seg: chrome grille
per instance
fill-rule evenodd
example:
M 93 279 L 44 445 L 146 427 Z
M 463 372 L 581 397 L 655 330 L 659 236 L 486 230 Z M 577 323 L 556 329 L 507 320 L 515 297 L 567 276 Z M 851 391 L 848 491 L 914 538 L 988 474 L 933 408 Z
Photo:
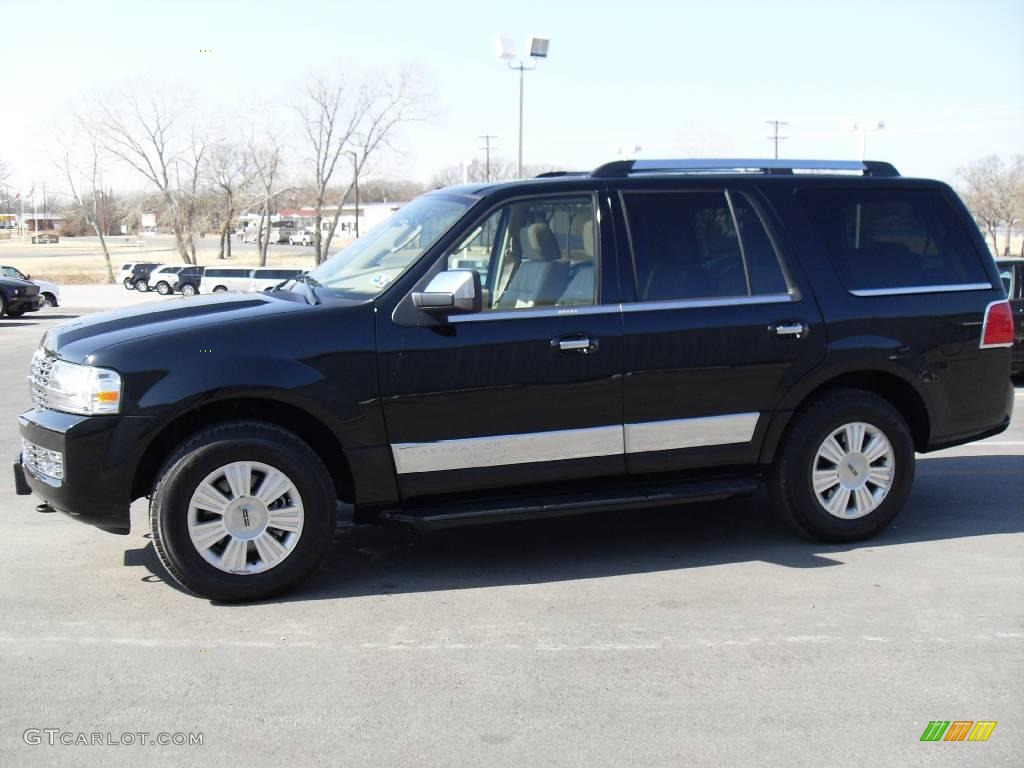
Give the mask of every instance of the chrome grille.
M 52 485 L 59 486 L 64 478 L 64 465 L 62 453 L 46 449 L 22 439 L 22 445 L 21 460 L 24 467 L 35 477 L 43 480 Z
M 38 408 L 48 408 L 47 388 L 52 374 L 52 370 L 57 358 L 40 349 L 33 355 L 29 378 L 30 391 L 34 406 Z
M 23 296 L 29 296 L 29 297 L 38 295 L 40 290 L 39 285 L 32 284 L 26 287 L 18 289 L 19 294 Z

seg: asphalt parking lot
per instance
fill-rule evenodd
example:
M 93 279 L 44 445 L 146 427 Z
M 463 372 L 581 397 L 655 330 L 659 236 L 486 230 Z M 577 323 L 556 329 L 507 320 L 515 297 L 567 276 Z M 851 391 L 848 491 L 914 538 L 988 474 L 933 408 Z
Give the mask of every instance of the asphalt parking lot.
M 395 529 L 343 528 L 327 565 L 296 594 L 248 607 L 210 604 L 168 586 L 149 538 L 143 503 L 134 506 L 132 535 L 110 536 L 56 514 L 37 514 L 33 498 L 15 496 L 10 469 L 0 470 L 0 602 L 0 765 L 227 764 L 442 766 L 885 766 L 940 765 L 1024 765 L 1024 387 L 1018 387 L 1013 427 L 989 441 L 920 457 L 914 491 L 897 524 L 874 541 L 851 547 L 819 546 L 796 540 L 766 517 L 765 499 L 417 534 Z M 0 446 L 6 462 L 17 455 L 17 414 L 30 406 L 24 378 L 32 352 L 45 329 L 74 310 L 0 321 Z M 25 744 L 27 728 L 109 734 L 202 733 L 203 746 Z M 993 720 L 999 723 L 986 743 L 921 743 L 929 720 Z

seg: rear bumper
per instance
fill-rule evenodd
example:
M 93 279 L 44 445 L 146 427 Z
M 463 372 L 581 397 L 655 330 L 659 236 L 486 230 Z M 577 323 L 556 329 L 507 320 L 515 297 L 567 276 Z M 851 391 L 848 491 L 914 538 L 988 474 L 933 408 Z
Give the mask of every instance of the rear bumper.
M 33 494 L 58 511 L 112 533 L 127 534 L 130 528 L 129 510 L 135 450 L 130 441 L 135 426 L 130 419 L 111 417 L 88 417 L 43 410 L 33 410 L 19 416 L 19 430 L 22 439 L 36 446 L 63 454 L 64 478 L 58 481 L 35 473 L 20 455 L 14 466 L 16 491 L 21 495 Z
M 993 398 L 990 405 L 986 409 L 987 418 L 978 420 L 970 429 L 958 431 L 954 433 L 945 433 L 935 437 L 930 441 L 925 452 L 935 451 L 987 438 L 1002 433 L 1009 427 L 1012 416 L 1015 398 L 1015 388 L 1012 382 L 1006 374 L 1003 368 L 1004 386 L 1002 392 L 1003 398 Z

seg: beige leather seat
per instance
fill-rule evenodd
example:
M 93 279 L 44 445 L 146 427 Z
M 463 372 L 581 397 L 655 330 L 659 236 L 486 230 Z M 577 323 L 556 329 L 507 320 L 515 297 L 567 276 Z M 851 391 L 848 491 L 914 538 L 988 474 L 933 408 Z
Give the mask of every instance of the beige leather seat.
M 582 252 L 571 270 L 571 276 L 567 287 L 557 303 L 566 306 L 590 305 L 594 303 L 595 269 L 595 256 L 594 223 L 591 218 L 584 223 L 581 230 Z
M 509 308 L 553 306 L 562 295 L 569 281 L 569 265 L 561 260 L 561 250 L 555 236 L 546 223 L 535 223 L 522 228 L 520 236 L 523 259 L 511 278 L 508 286 L 498 302 L 497 308 Z

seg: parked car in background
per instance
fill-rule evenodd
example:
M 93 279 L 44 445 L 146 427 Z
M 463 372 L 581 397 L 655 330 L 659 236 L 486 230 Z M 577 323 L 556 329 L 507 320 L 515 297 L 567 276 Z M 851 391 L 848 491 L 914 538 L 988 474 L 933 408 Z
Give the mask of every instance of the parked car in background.
M 177 275 L 183 268 L 182 266 L 165 265 L 156 268 L 152 271 L 147 279 L 147 290 L 154 290 L 161 295 L 168 295 L 173 292 L 172 285 Z
M 59 242 L 59 237 L 57 234 L 50 232 L 42 232 L 32 236 L 31 241 L 34 244 L 50 244 Z
M 199 292 L 206 294 L 229 291 L 249 291 L 252 275 L 255 268 L 251 267 L 232 267 L 228 268 L 218 267 L 206 267 L 200 283 Z
M 130 290 L 134 289 L 140 292 L 147 292 L 149 289 L 148 282 L 150 274 L 163 264 L 157 263 L 139 263 L 134 266 L 131 272 L 124 282 L 125 288 Z
M 172 286 L 172 290 L 186 297 L 190 297 L 196 295 L 199 291 L 201 282 L 205 269 L 203 266 L 198 266 L 192 265 L 183 267 L 176 275 L 175 280 Z
M 314 244 L 314 230 L 306 228 L 299 232 L 289 235 L 288 240 L 289 244 L 294 245 L 302 245 L 306 246 Z
M 27 312 L 38 311 L 43 305 L 43 299 L 38 285 L 24 280 L 0 277 L 0 317 L 19 318 Z
M 1015 340 L 1013 348 L 1011 375 L 1016 376 L 1024 376 L 1024 258 L 1013 258 L 1011 259 L 997 259 L 997 266 L 1011 306 L 1014 323 Z
M 121 265 L 116 278 L 119 283 L 121 283 L 126 290 L 132 290 L 136 287 L 132 279 L 133 272 L 136 267 L 145 265 L 156 266 L 157 264 L 153 262 L 128 262 Z
M 267 290 L 276 286 L 287 280 L 292 279 L 300 275 L 304 274 L 305 270 L 297 269 L 265 268 L 257 268 L 252 271 L 251 280 L 248 289 L 251 292 Z
M 29 281 L 32 282 L 40 287 L 40 292 L 43 297 L 43 307 L 55 307 L 59 306 L 60 290 L 58 286 L 52 282 L 36 279 L 32 279 L 30 275 L 26 275 L 16 268 L 11 266 L 0 266 L 0 276 L 7 278 Z

